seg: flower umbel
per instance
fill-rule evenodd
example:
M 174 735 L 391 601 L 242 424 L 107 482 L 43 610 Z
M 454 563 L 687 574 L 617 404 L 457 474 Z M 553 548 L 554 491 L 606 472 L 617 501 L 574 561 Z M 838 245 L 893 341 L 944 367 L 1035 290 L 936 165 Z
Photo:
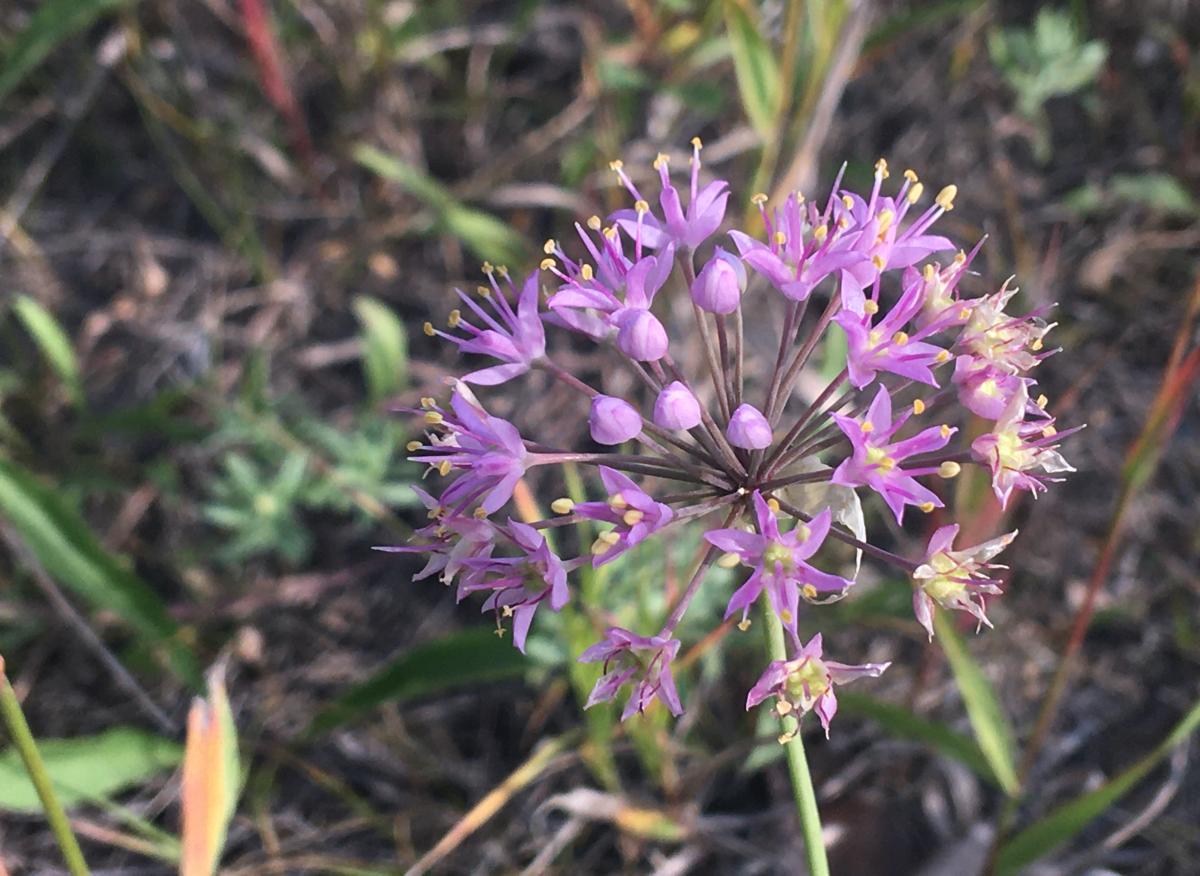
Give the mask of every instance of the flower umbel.
M 678 539 L 682 527 L 697 527 L 703 539 L 685 586 L 663 590 L 667 606 L 649 636 L 615 625 L 579 659 L 605 664 L 587 705 L 610 700 L 630 684 L 623 719 L 663 703 L 674 715 L 683 712 L 672 664 L 681 648 L 681 623 L 701 589 L 714 586 L 713 566 L 740 571 L 741 581 L 715 595 L 745 630 L 753 602 L 764 593 L 774 658 L 748 694 L 747 708 L 773 696 L 779 715 L 815 714 L 827 733 L 837 708 L 835 685 L 881 674 L 889 663 L 850 665 L 824 659 L 818 606 L 852 593 L 859 571 L 847 554 L 893 566 L 911 584 L 915 617 L 931 637 L 936 610 L 964 611 L 989 627 L 984 599 L 1001 594 L 994 558 L 1017 533 L 955 550 L 958 526 L 947 520 L 945 481 L 972 464 L 990 471 L 995 496 L 1005 506 L 1019 490 L 1037 494 L 1071 467 L 1058 452 L 1062 437 L 1031 374 L 1048 356 L 1044 313 L 1008 314 L 1016 286 L 969 291 L 980 279 L 968 270 L 983 241 L 960 250 L 933 227 L 954 204 L 958 189 L 948 184 L 923 208 L 924 186 L 910 169 L 893 189 L 886 161 L 878 161 L 870 190 L 860 195 L 837 182 L 820 204 L 794 193 L 775 206 L 756 194 L 764 235 L 734 229 L 718 240 L 730 194 L 726 181 L 710 178 L 693 141 L 686 192 L 676 188 L 665 153 L 646 174 L 612 164 L 633 208 L 580 221 L 575 247 L 548 240 L 540 270 L 515 287 L 503 269 L 484 265 L 488 283 L 450 314 L 449 329 L 426 328 L 467 353 L 497 360 L 453 383 L 449 403 L 421 400 L 426 435 L 408 446 L 432 477 L 449 479 L 442 491 L 417 491 L 431 518 L 409 545 L 386 550 L 430 555 L 419 576 L 456 584 L 459 599 L 482 592 L 502 634 L 511 619 L 514 644 L 523 651 L 538 610 L 560 611 L 570 598 L 570 575 L 585 566 L 628 570 L 638 551 Z M 553 421 L 526 439 L 512 422 L 489 413 L 469 388 L 497 385 L 528 374 L 529 389 L 506 395 L 516 411 L 535 394 L 554 407 Z M 537 503 L 513 494 L 524 478 L 532 491 L 549 481 L 579 484 L 574 471 L 542 478 L 543 467 L 562 465 L 592 472 L 583 487 L 587 501 L 553 500 L 551 516 L 535 520 Z M 867 528 L 862 502 L 876 493 L 899 525 L 910 505 L 937 519 L 928 545 L 916 548 L 894 527 Z M 816 368 L 829 333 L 846 339 L 845 368 Z M 987 421 L 969 446 L 960 438 L 971 416 Z M 560 345 L 548 344 L 548 325 L 575 339 Z M 627 606 L 604 606 L 614 621 L 629 623 Z M 656 209 L 639 187 L 657 182 Z M 511 503 L 526 516 L 521 523 L 504 514 Z

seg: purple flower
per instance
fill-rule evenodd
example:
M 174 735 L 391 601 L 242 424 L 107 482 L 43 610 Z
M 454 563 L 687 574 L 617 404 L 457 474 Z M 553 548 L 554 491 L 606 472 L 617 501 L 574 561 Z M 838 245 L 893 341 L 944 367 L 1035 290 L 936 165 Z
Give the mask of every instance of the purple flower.
M 487 515 L 496 512 L 511 498 L 514 488 L 532 462 L 518 431 L 511 423 L 485 412 L 465 384 L 456 383 L 451 400 L 452 414 L 432 404 L 425 414 L 426 424 L 445 431 L 444 437 L 434 436 L 429 444 L 419 446 L 422 455 L 410 457 L 411 460 L 429 464 L 445 475 L 453 471 L 461 471 L 460 475 L 442 494 L 440 502 L 457 514 L 476 500 Z
M 683 712 L 671 671 L 671 664 L 681 646 L 679 640 L 663 636 L 643 637 L 619 627 L 611 627 L 606 632 L 605 639 L 585 650 L 578 659 L 584 663 L 604 661 L 603 675 L 596 683 L 585 706 L 589 708 L 597 703 L 612 700 L 621 687 L 636 677 L 640 678 L 622 713 L 622 721 L 645 710 L 655 698 L 660 699 L 675 716 Z
M 634 438 L 641 433 L 643 424 L 642 416 L 632 405 L 622 399 L 598 394 L 592 401 L 589 422 L 591 436 L 597 443 L 605 445 L 619 445 Z
M 1011 401 L 1027 384 L 1028 379 L 1004 371 L 985 359 L 977 359 L 971 356 L 959 356 L 955 363 L 953 382 L 957 389 L 959 401 L 969 410 L 981 417 L 995 419 L 1001 417 Z
M 605 502 L 586 502 L 573 505 L 573 513 L 580 517 L 615 524 L 614 528 L 598 539 L 593 547 L 593 565 L 598 567 L 616 558 L 671 521 L 675 515 L 669 506 L 656 501 L 627 476 L 609 467 L 599 466 L 599 475 L 610 498 Z
M 756 408 L 749 404 L 742 404 L 732 413 L 727 429 L 727 436 L 731 445 L 744 449 L 763 449 L 770 446 L 773 436 L 770 424 L 764 415 Z
M 440 336 L 455 343 L 462 352 L 479 354 L 502 360 L 505 364 L 485 368 L 465 375 L 462 379 L 469 383 L 484 385 L 500 384 L 528 371 L 532 363 L 545 355 L 545 332 L 538 310 L 539 277 L 536 272 L 528 276 L 523 285 L 514 310 L 495 278 L 496 271 L 487 266 L 486 272 L 491 288 L 480 286 L 480 295 L 490 302 L 495 315 L 490 314 L 461 290 L 455 290 L 461 300 L 478 319 L 483 327 L 476 326 L 456 310 L 451 313 L 449 328 L 462 330 L 468 336 L 460 337 L 436 329 L 429 323 L 424 324 L 426 334 Z M 511 280 L 503 273 L 507 286 L 515 293 Z
M 992 295 L 971 302 L 970 316 L 958 342 L 959 347 L 977 359 L 988 362 L 1000 370 L 1015 374 L 1030 370 L 1053 352 L 1043 350 L 1045 335 L 1056 326 L 1045 323 L 1037 312 L 1020 317 L 1010 317 L 1002 311 L 1019 289 L 1006 285 Z
M 1060 439 L 1078 428 L 1059 433 L 1055 428 L 1054 420 L 1028 401 L 1027 388 L 1022 384 L 991 431 L 977 438 L 971 445 L 973 457 L 989 466 L 992 472 L 993 491 L 1004 508 L 1014 489 L 1027 490 L 1035 496 L 1046 489 L 1046 483 L 1062 480 L 1047 475 L 1076 471 L 1057 450 Z M 1024 417 L 1032 410 L 1037 418 L 1030 422 Z
M 724 217 L 728 196 L 728 182 L 718 179 L 700 188 L 699 181 L 701 144 L 699 138 L 692 138 L 690 200 L 685 213 L 678 192 L 670 180 L 668 156 L 660 153 L 654 161 L 654 169 L 658 172 L 661 184 L 660 205 L 664 217 L 661 221 L 644 210 L 622 210 L 612 215 L 629 236 L 639 235 L 645 245 L 652 248 L 661 248 L 670 244 L 694 250 L 718 229 Z M 625 173 L 620 162 L 613 162 L 612 167 L 636 201 L 644 205 L 646 201 Z
M 888 663 L 849 665 L 823 659 L 822 635 L 818 633 L 791 660 L 771 662 L 748 694 L 746 706 L 747 711 L 773 695 L 776 699 L 775 711 L 781 716 L 796 713 L 797 718 L 815 710 L 828 739 L 830 723 L 837 711 L 837 700 L 834 686 L 865 677 L 878 677 L 892 664 Z M 780 738 L 781 743 L 789 742 L 796 731 Z
M 413 490 L 429 512 L 432 523 L 416 530 L 412 536 L 421 540 L 414 544 L 398 546 L 377 546 L 372 549 L 389 553 L 429 553 L 429 559 L 424 568 L 413 576 L 413 580 L 421 580 L 438 572 L 441 583 L 449 586 L 470 560 L 490 556 L 495 545 L 496 535 L 495 526 L 488 520 L 448 513 L 438 500 L 414 485 Z
M 537 609 L 544 601 L 556 613 L 568 602 L 567 572 L 563 562 L 550 549 L 542 533 L 528 525 L 510 519 L 505 531 L 514 546 L 522 552 L 520 556 L 499 558 L 491 557 L 469 560 L 466 565 L 471 569 L 459 591 L 459 600 L 469 593 L 485 590 L 493 591 L 482 607 L 483 611 L 494 611 L 501 617 L 513 617 L 513 644 L 523 653 L 528 632 Z
M 732 528 L 713 530 L 705 533 L 705 539 L 714 546 L 736 556 L 741 563 L 754 568 L 750 578 L 732 595 L 725 613 L 726 619 L 740 612 L 744 623 L 751 606 L 765 587 L 772 606 L 790 632 L 795 636 L 798 604 L 801 594 L 810 601 L 822 593 L 843 593 L 854 583 L 844 578 L 818 570 L 807 562 L 819 549 L 831 527 L 831 512 L 827 507 L 807 523 L 799 521 L 787 534 L 780 531 L 777 516 L 757 489 L 753 497 L 758 533 Z
M 713 256 L 703 267 L 693 282 L 690 290 L 692 299 L 697 306 L 706 311 L 718 314 L 732 314 L 738 307 L 747 282 L 746 272 L 741 260 L 717 246 Z
M 921 383 L 938 386 L 931 367 L 951 359 L 949 352 L 920 340 L 945 328 L 945 323 L 933 322 L 911 336 L 902 329 L 921 311 L 925 285 L 919 281 L 908 284 L 895 307 L 874 326 L 871 321 L 872 314 L 878 311 L 878 303 L 872 299 L 864 302 L 864 312 L 860 315 L 845 309 L 833 319 L 845 331 L 848 343 L 847 365 L 850 382 L 857 388 L 862 389 L 872 382 L 880 371 L 896 374 Z
M 991 570 L 1007 568 L 988 562 L 1010 544 L 1018 533 L 1014 531 L 976 546 L 956 551 L 951 549 L 953 542 L 959 531 L 959 526 L 951 525 L 937 529 L 931 538 L 922 563 L 913 573 L 914 587 L 913 602 L 915 615 L 927 632 L 930 639 L 934 637 L 933 612 L 935 603 L 946 609 L 967 611 L 982 625 L 992 626 L 985 614 L 984 594 L 1000 594 L 999 582 L 989 574 Z
M 679 380 L 666 385 L 659 394 L 654 407 L 653 416 L 655 424 L 664 429 L 676 431 L 685 431 L 693 428 L 701 422 L 702 416 L 699 402 L 689 388 Z
M 891 399 L 886 387 L 880 386 L 865 418 L 860 420 L 837 414 L 832 415 L 835 422 L 850 441 L 853 449 L 852 456 L 844 460 L 834 472 L 830 482 L 850 487 L 867 486 L 881 495 L 901 524 L 905 505 L 916 505 L 927 511 L 944 506 L 936 495 L 918 483 L 913 475 L 932 474 L 938 470 L 936 465 L 906 470 L 899 465 L 908 457 L 940 450 L 957 430 L 945 425 L 929 428 L 910 438 L 891 443 L 890 439 L 907 421 L 910 416 L 906 413 L 893 421 Z

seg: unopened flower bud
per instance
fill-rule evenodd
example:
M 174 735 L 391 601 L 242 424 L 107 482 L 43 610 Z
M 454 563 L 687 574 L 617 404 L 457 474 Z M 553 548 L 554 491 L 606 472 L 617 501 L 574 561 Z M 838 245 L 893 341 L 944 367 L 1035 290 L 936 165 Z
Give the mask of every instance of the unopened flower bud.
M 636 309 L 628 312 L 620 322 L 617 339 L 617 346 L 629 357 L 638 361 L 657 361 L 665 355 L 668 349 L 668 336 L 660 321 L 647 310 Z
M 702 269 L 691 285 L 691 296 L 696 305 L 702 309 L 716 314 L 729 314 L 737 309 L 746 281 L 746 274 L 740 260 L 718 248 L 715 254 Z
M 665 387 L 660 393 L 654 406 L 653 419 L 656 425 L 669 430 L 688 430 L 698 425 L 701 421 L 701 410 L 698 400 L 685 384 L 679 381 L 675 381 Z
M 598 395 L 593 400 L 589 417 L 590 434 L 597 443 L 607 445 L 618 445 L 636 437 L 642 431 L 642 418 L 636 409 L 626 401 L 614 397 Z
M 748 404 L 742 404 L 732 414 L 727 431 L 728 440 L 733 446 L 745 449 L 763 449 L 769 446 L 773 439 L 771 426 L 764 415 L 756 408 Z

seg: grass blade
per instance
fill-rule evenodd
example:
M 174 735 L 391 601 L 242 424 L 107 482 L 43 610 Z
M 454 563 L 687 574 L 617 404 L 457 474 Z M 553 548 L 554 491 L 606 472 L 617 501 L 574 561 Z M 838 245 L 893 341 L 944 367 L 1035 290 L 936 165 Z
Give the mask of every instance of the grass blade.
M 189 714 L 186 752 L 184 761 L 181 798 L 183 829 L 183 842 L 180 876 L 211 876 L 216 870 L 224 846 L 228 825 L 235 811 L 240 785 L 240 773 L 236 730 L 225 687 L 223 666 L 218 665 L 208 675 L 208 699 L 195 699 Z
M 72 402 L 77 405 L 83 401 L 82 383 L 77 359 L 70 339 L 54 316 L 36 300 L 24 295 L 18 295 L 14 301 L 13 309 L 19 319 L 65 387 Z
M 308 731 L 309 736 L 319 735 L 365 714 L 385 703 L 408 700 L 458 686 L 520 676 L 528 667 L 527 661 L 511 644 L 500 640 L 487 628 L 477 628 L 450 635 L 404 653 L 365 682 L 351 690 L 317 715 Z
M 436 214 L 437 222 L 444 231 L 455 237 L 479 257 L 503 264 L 520 262 L 525 248 L 524 240 L 511 226 L 489 213 L 464 205 L 443 185 L 412 165 L 368 145 L 359 145 L 354 151 L 354 158 L 363 166 L 381 177 L 397 184 L 422 201 Z
M 1015 766 L 1013 730 L 1001 708 L 994 689 L 970 654 L 953 624 L 944 612 L 938 611 L 935 618 L 936 634 L 949 663 L 961 694 L 980 749 L 1002 789 L 1011 796 L 1020 788 Z
M 939 754 L 958 761 L 989 782 L 999 785 L 999 780 L 980 748 L 973 739 L 952 729 L 944 723 L 925 718 L 904 707 L 854 692 L 838 692 L 839 710 L 847 714 L 854 714 L 873 720 L 893 737 L 922 744 Z
M 103 14 L 127 4 L 132 0 L 45 0 L 36 9 L 25 28 L 9 44 L 0 61 L 0 103 L 4 100 L 43 59 L 61 43 L 74 34 L 87 28 Z
M 193 655 L 177 637 L 177 627 L 155 592 L 101 545 L 84 520 L 51 489 L 9 460 L 0 459 L 0 517 L 8 522 L 50 575 L 65 587 L 76 593 L 93 607 L 113 612 L 144 637 L 164 651 L 169 666 L 180 679 L 199 688 L 200 674 Z
M 726 25 L 738 88 L 747 117 L 757 132 L 765 139 L 774 133 L 776 114 L 780 91 L 780 73 L 771 47 L 759 31 L 748 10 L 736 0 L 726 0 L 724 7 Z
M 1175 748 L 1186 740 L 1200 725 L 1200 703 L 1197 703 L 1154 750 L 1102 786 L 1056 809 L 1047 816 L 1016 835 L 1001 848 L 997 863 L 997 872 L 1002 875 L 1018 873 L 1029 864 L 1046 855 L 1075 836 L 1088 824 L 1116 803 L 1139 783 Z
M 407 340 L 404 326 L 393 310 L 378 300 L 367 296 L 357 296 L 353 303 L 354 312 L 363 330 L 363 364 L 369 396 L 372 403 L 378 403 L 402 390 L 407 383 Z

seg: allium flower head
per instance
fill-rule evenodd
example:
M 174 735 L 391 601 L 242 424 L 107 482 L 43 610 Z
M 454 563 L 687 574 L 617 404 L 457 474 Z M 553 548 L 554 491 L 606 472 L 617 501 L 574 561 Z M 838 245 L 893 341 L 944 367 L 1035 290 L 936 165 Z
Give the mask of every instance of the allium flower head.
M 622 717 L 646 710 L 658 699 L 675 715 L 682 710 L 671 665 L 681 647 L 681 624 L 701 589 L 723 587 L 713 595 L 744 630 L 757 600 L 783 643 L 748 696 L 748 707 L 774 696 L 780 714 L 815 712 L 827 732 L 836 708 L 835 684 L 882 673 L 886 662 L 857 666 L 825 660 L 818 626 L 822 604 L 853 594 L 861 559 L 893 566 L 911 584 L 916 619 L 929 633 L 938 610 L 962 610 L 989 626 L 983 599 L 1000 594 L 992 559 L 1016 534 L 955 550 L 958 529 L 942 510 L 927 545 L 910 544 L 902 531 L 878 523 L 868 504 L 875 495 L 899 525 L 910 505 L 930 515 L 947 505 L 946 481 L 971 465 L 990 472 L 995 495 L 1006 505 L 1018 489 L 1038 494 L 1070 466 L 1058 452 L 1062 437 L 1032 374 L 1048 355 L 1044 313 L 1009 314 L 1016 286 L 989 287 L 969 268 L 982 242 L 960 249 L 934 227 L 957 198 L 954 185 L 943 186 L 925 207 L 925 188 L 912 170 L 895 186 L 882 159 L 865 194 L 844 188 L 840 173 L 828 195 L 812 202 L 795 192 L 776 204 L 756 194 L 763 233 L 722 228 L 730 195 L 727 182 L 707 177 L 696 140 L 687 185 L 677 187 L 664 154 L 644 176 L 612 163 L 633 207 L 577 223 L 578 243 L 545 242 L 541 273 L 514 290 L 503 271 L 485 266 L 489 285 L 450 316 L 450 330 L 429 329 L 464 351 L 500 361 L 463 379 L 484 388 L 536 371 L 527 391 L 545 395 L 554 409 L 553 423 L 513 423 L 490 414 L 463 381 L 455 382 L 448 407 L 425 398 L 419 411 L 428 433 L 408 447 L 445 486 L 418 492 L 431 518 L 399 552 L 424 551 L 431 557 L 418 577 L 437 575 L 463 598 L 479 592 L 522 650 L 538 610 L 559 611 L 569 598 L 571 574 L 583 566 L 608 566 L 615 577 L 639 552 L 679 542 L 686 526 L 703 535 L 685 583 L 661 593 L 668 602 L 652 636 L 614 627 L 580 659 L 606 664 L 588 705 L 613 699 L 625 685 L 633 686 Z M 541 472 L 562 465 L 579 466 L 586 496 L 551 501 L 552 516 L 518 522 L 503 516 L 521 479 L 533 489 L 579 479 Z M 838 350 L 824 341 L 845 335 L 845 367 L 826 367 Z M 657 175 L 658 197 L 652 201 L 638 187 Z M 736 576 L 731 586 L 712 573 L 715 566 Z M 624 606 L 588 606 L 623 616 Z M 556 344 L 546 326 L 571 336 Z

